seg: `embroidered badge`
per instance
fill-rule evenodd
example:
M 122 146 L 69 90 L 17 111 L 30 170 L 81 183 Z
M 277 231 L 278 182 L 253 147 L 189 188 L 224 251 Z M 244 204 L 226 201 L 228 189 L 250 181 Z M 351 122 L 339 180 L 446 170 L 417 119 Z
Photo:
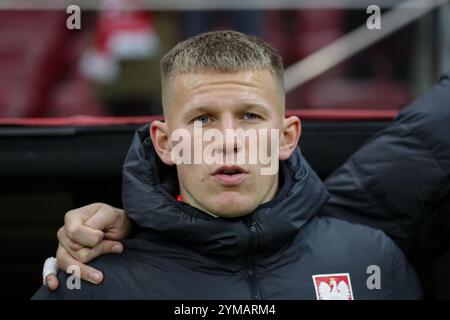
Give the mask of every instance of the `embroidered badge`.
M 351 284 L 350 277 L 349 273 L 341 273 L 337 274 L 332 274 L 314 275 L 312 276 L 314 284 L 317 300 L 354 300 Z

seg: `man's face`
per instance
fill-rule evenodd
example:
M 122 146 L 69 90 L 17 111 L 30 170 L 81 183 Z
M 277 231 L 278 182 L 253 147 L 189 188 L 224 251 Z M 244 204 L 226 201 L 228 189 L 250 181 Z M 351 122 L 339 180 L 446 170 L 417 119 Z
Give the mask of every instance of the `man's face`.
M 167 112 L 165 116 L 167 133 L 169 137 L 168 146 L 172 151 L 176 143 L 170 137 L 174 130 L 181 129 L 190 133 L 192 145 L 191 151 L 193 156 L 195 146 L 204 148 L 209 145 L 215 156 L 223 160 L 222 164 L 206 164 L 204 160 L 199 164 L 178 164 L 177 169 L 181 195 L 184 202 L 214 215 L 224 217 L 234 217 L 248 214 L 261 204 L 272 199 L 278 188 L 278 172 L 269 175 L 261 173 L 261 167 L 268 167 L 261 164 L 259 155 L 257 163 L 249 163 L 249 152 L 256 150 L 249 145 L 250 139 L 233 139 L 233 141 L 204 141 L 201 136 L 194 134 L 195 126 L 201 126 L 203 133 L 212 129 L 226 137 L 226 129 L 251 129 L 258 133 L 260 129 L 267 129 L 268 133 L 267 148 L 270 154 L 271 148 L 270 131 L 277 128 L 278 138 L 282 135 L 284 122 L 284 108 L 278 86 L 269 70 L 232 73 L 207 72 L 192 74 L 178 75 L 170 82 L 170 92 L 166 107 Z M 245 153 L 245 163 L 237 163 L 238 153 Z M 278 148 L 276 160 L 278 163 Z

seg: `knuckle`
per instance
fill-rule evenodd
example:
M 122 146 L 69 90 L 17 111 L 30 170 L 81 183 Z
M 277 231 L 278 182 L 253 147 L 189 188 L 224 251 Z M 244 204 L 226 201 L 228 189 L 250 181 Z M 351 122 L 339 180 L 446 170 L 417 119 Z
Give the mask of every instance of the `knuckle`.
M 75 213 L 74 210 L 70 210 L 66 212 L 64 217 L 65 221 Z
M 91 205 L 94 209 L 95 207 L 95 212 L 99 212 L 97 211 L 107 208 L 108 206 L 107 204 L 99 202 L 96 202 Z
M 75 224 L 71 224 L 71 225 L 66 226 L 66 232 L 68 236 L 72 238 L 73 237 L 75 236 L 79 229 L 79 226 Z

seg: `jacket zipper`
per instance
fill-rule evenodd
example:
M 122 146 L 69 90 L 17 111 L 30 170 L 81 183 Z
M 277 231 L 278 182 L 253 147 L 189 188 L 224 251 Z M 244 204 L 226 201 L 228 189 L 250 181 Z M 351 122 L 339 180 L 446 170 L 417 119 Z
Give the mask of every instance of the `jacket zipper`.
M 247 271 L 247 275 L 249 280 L 250 286 L 251 295 L 254 300 L 262 300 L 262 291 L 258 280 L 256 274 L 253 258 L 250 252 L 252 249 L 254 241 L 256 241 L 257 231 L 256 224 L 252 216 L 247 218 L 247 225 L 249 229 L 250 233 L 250 240 L 249 251 L 246 265 Z

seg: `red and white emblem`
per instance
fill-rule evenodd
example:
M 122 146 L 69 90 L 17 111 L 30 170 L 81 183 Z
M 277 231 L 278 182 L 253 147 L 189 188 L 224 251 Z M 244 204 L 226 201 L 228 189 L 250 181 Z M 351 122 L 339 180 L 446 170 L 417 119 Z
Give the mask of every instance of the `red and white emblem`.
M 349 273 L 341 273 L 337 274 L 333 274 L 315 275 L 312 276 L 316 293 L 317 300 L 354 300 L 351 284 L 350 277 Z

